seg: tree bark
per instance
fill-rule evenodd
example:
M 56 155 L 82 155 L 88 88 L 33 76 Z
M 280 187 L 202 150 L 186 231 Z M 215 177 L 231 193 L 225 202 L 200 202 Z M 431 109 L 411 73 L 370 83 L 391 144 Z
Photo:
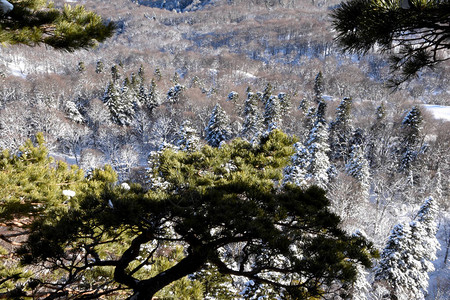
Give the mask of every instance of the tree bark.
M 177 264 L 171 268 L 149 279 L 140 281 L 134 289 L 134 294 L 128 300 L 151 300 L 156 293 L 163 288 L 173 282 L 185 276 L 193 273 L 199 270 L 201 266 L 205 264 L 207 260 L 207 255 L 203 255 L 199 253 L 194 253 L 189 255 L 183 259 Z

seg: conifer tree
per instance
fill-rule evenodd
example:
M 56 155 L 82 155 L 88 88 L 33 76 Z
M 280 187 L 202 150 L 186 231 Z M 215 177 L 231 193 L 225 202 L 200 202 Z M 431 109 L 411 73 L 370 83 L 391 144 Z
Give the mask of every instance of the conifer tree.
M 102 73 L 104 69 L 104 64 L 100 59 L 98 62 L 97 60 L 95 72 L 98 73 Z
M 56 9 L 52 3 L 49 4 L 46 0 L 32 0 L 28 1 L 10 0 L 2 0 L 2 4 L 5 4 L 5 9 L 0 9 L 0 44 L 25 44 L 31 46 L 41 44 L 45 44 L 55 48 L 70 51 L 82 48 L 90 48 L 105 40 L 113 34 L 115 26 L 112 22 L 106 22 L 98 15 L 93 12 L 87 10 L 82 6 L 77 5 L 73 7 L 67 4 L 61 9 Z
M 86 295 L 90 297 L 114 297 L 114 293 L 137 300 L 152 300 L 165 288 L 183 278 L 190 280 L 198 272 L 208 272 L 212 265 L 218 273 L 241 280 L 252 281 L 277 295 L 297 299 L 308 299 L 332 296 L 332 290 L 355 281 L 357 262 L 370 267 L 371 244 L 362 237 L 350 236 L 340 229 L 339 217 L 330 212 L 329 203 L 322 190 L 315 187 L 304 190 L 291 185 L 279 187 L 283 169 L 291 156 L 293 139 L 276 129 L 262 138 L 260 144 L 254 145 L 238 139 L 217 149 L 207 146 L 196 152 L 165 150 L 157 158 L 152 174 L 166 184 L 164 189 L 144 190 L 136 185 L 112 187 L 91 193 L 80 199 L 79 207 L 50 222 L 36 224 L 24 251 L 24 261 L 42 263 L 67 279 L 59 282 L 52 278 L 45 282 L 50 297 Z M 96 284 L 82 284 L 76 279 L 84 277 L 96 270 L 100 275 Z M 172 258 L 172 264 L 158 269 L 158 256 L 183 253 Z
M 278 97 L 281 109 L 281 115 L 284 116 L 289 113 L 292 106 L 291 97 L 287 94 L 283 92 L 278 93 Z
M 435 235 L 437 228 L 435 221 L 436 212 L 437 210 L 433 198 L 429 197 L 420 208 L 415 220 L 406 225 L 400 225 L 395 226 L 391 233 L 389 240 L 381 256 L 381 260 L 375 270 L 375 281 L 379 284 L 386 286 L 390 293 L 391 298 L 395 297 L 400 300 L 407 299 L 423 299 L 427 291 L 429 278 L 428 272 L 433 271 L 434 267 L 431 261 L 436 259 L 436 251 L 439 245 Z
M 179 147 L 180 150 L 185 151 L 191 152 L 196 151 L 199 149 L 200 145 L 200 138 L 198 135 L 197 131 L 192 127 L 190 122 L 189 120 L 185 120 L 180 127 L 178 134 L 178 138 L 175 143 L 175 145 Z
M 247 92 L 247 98 L 244 104 L 244 112 L 243 110 L 244 117 L 244 121 L 242 127 L 241 136 L 248 140 L 252 140 L 256 136 L 263 131 L 261 118 L 260 113 L 258 107 L 258 102 L 257 95 L 252 92 Z
M 272 95 L 273 86 L 269 83 L 267 83 L 265 87 L 263 92 L 261 94 L 259 91 L 260 95 L 260 100 L 265 107 L 267 103 Z
M 403 138 L 400 151 L 401 157 L 399 170 L 402 172 L 408 171 L 413 163 L 417 156 L 417 148 L 420 142 L 421 131 L 422 127 L 422 122 L 423 120 L 420 109 L 415 105 L 406 115 L 402 122 Z
M 325 118 L 326 105 L 325 101 L 321 101 L 318 106 L 315 116 L 315 126 L 310 130 L 308 140 L 304 143 L 310 155 L 310 160 L 307 177 L 309 177 L 312 182 L 322 188 L 326 189 L 329 181 L 329 171 L 331 164 L 328 155 L 330 150 L 329 143 L 329 136 Z
M 324 89 L 323 76 L 321 71 L 319 71 L 319 72 L 316 76 L 314 82 L 314 100 L 318 103 L 322 101 L 322 98 Z
M 180 101 L 180 97 L 185 89 L 185 87 L 179 84 L 174 85 L 176 86 L 171 87 L 167 93 L 167 102 L 172 103 L 177 103 Z M 175 74 L 177 74 L 176 72 Z
M 359 144 L 354 144 L 352 148 L 349 159 L 345 167 L 348 174 L 357 180 L 360 186 L 360 190 L 362 194 L 367 200 L 368 195 L 369 197 L 370 179 L 369 164 L 367 160 L 364 156 L 364 152 L 362 148 Z
M 351 114 L 350 115 L 351 110 L 352 102 L 351 98 L 346 97 L 340 103 L 336 110 L 336 117 L 335 121 L 331 122 L 330 127 L 330 139 L 331 157 L 333 160 L 337 160 L 346 161 L 348 154 L 349 148 L 349 144 L 352 133 Z
M 216 104 L 212 112 L 208 123 L 205 129 L 206 137 L 206 141 L 210 146 L 215 147 L 219 147 L 220 143 L 229 139 L 231 135 L 231 129 L 229 125 L 230 123 L 229 117 L 219 104 Z
M 307 148 L 306 148 L 300 143 L 298 142 L 294 144 L 295 153 L 291 158 L 290 164 L 284 169 L 283 183 L 285 184 L 289 183 L 304 188 L 309 185 L 308 181 L 310 177 L 307 172 L 311 161 L 311 156 Z
M 154 79 L 152 79 L 152 80 L 149 87 L 147 97 L 145 98 L 146 102 L 144 104 L 151 113 L 156 107 L 158 107 L 160 104 L 160 96 L 158 92 L 156 83 Z
M 278 97 L 273 95 L 269 97 L 265 103 L 264 116 L 264 124 L 269 131 L 276 129 L 281 127 L 281 120 L 282 122 L 281 114 L 281 106 Z

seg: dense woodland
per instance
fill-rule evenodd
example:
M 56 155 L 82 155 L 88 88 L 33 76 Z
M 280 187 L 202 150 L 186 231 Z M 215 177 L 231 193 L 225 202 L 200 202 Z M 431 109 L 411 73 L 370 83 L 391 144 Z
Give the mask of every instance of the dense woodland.
M 86 1 L 82 4 L 117 25 L 114 36 L 93 49 L 65 52 L 46 47 L 9 46 L 0 48 L 0 139 L 1 157 L 0 260 L 0 297 L 38 299 L 120 299 L 143 292 L 141 285 L 130 282 L 134 275 L 142 284 L 190 258 L 203 268 L 186 267 L 170 285 L 155 291 L 158 299 L 304 299 L 387 299 L 448 299 L 450 291 L 448 252 L 450 245 L 450 122 L 433 118 L 424 104 L 450 105 L 450 64 L 445 62 L 394 89 L 385 87 L 391 71 L 385 55 L 369 51 L 365 56 L 344 54 L 335 43 L 329 14 L 341 1 L 280 0 L 276 1 L 173 1 L 162 7 L 162 1 Z M 316 258 L 332 261 L 330 269 L 321 269 L 320 264 L 293 253 L 296 247 Z M 208 261 L 198 261 L 200 252 L 208 253 Z M 337 251 L 336 257 L 323 250 L 329 246 Z M 280 238 L 271 240 L 261 227 Z M 127 258 L 136 244 L 139 253 Z M 200 203 L 185 200 L 197 197 L 205 200 Z M 302 199 L 297 206 L 286 200 Z M 351 261 L 357 273 L 343 262 Z M 216 199 L 232 199 L 232 205 Z M 243 222 L 247 218 L 261 223 Z M 296 226 L 304 221 L 303 231 Z M 308 211 L 312 219 L 302 217 Z M 64 1 L 55 1 L 58 8 Z

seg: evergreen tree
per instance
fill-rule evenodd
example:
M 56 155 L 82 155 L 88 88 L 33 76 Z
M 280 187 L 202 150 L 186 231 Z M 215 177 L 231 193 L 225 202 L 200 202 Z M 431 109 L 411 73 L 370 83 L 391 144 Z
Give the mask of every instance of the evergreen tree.
M 380 103 L 382 104 L 376 108 L 375 117 L 375 123 L 371 126 L 369 135 L 368 139 L 367 152 L 368 159 L 370 167 L 373 169 L 377 168 L 381 164 L 380 151 L 381 146 L 380 140 L 382 140 L 382 134 L 385 130 L 387 126 L 386 121 L 386 111 L 384 103 Z
M 258 107 L 258 102 L 257 95 L 252 92 L 247 93 L 247 98 L 244 104 L 244 121 L 242 127 L 241 136 L 248 140 L 252 140 L 256 136 L 261 133 L 263 129 L 262 124 L 260 113 Z
M 289 113 L 292 106 L 291 99 L 291 97 L 287 94 L 283 92 L 278 93 L 278 97 L 281 109 L 281 115 L 284 116 Z
M 329 181 L 329 172 L 331 165 L 328 154 L 330 150 L 329 143 L 329 135 L 327 127 L 327 123 L 325 118 L 326 108 L 326 104 L 324 101 L 320 101 L 315 114 L 313 118 L 314 124 L 309 133 L 308 138 L 305 143 L 305 146 L 308 150 L 310 157 L 310 162 L 308 168 L 307 178 L 320 187 L 326 189 Z
M 156 107 L 158 107 L 160 104 L 160 96 L 158 92 L 156 83 L 154 79 L 152 79 L 152 80 L 149 87 L 147 97 L 145 98 L 146 102 L 144 104 L 151 113 Z
M 68 118 L 77 123 L 82 123 L 84 120 L 83 116 L 81 114 L 76 105 L 73 101 L 66 101 L 65 104 L 65 109 L 67 113 L 68 117 Z
M 352 135 L 351 113 L 352 99 L 347 97 L 342 100 L 340 104 L 336 110 L 336 119 L 330 125 L 330 139 L 331 157 L 333 160 L 337 160 L 346 161 L 348 156 L 349 146 L 350 139 Z
M 358 144 L 352 145 L 352 150 L 350 154 L 350 157 L 345 167 L 348 174 L 357 180 L 360 186 L 360 190 L 363 196 L 367 199 L 369 195 L 370 181 L 369 164 L 367 160 L 364 156 L 363 148 Z
M 206 138 L 205 138 L 208 144 L 213 147 L 219 147 L 220 143 L 229 139 L 231 135 L 231 129 L 229 125 L 230 123 L 229 117 L 219 104 L 216 104 L 211 114 L 207 127 L 205 128 Z
M 329 203 L 322 190 L 315 188 L 305 190 L 289 185 L 282 188 L 278 185 L 282 172 L 292 154 L 292 138 L 275 129 L 256 145 L 238 139 L 220 148 L 205 147 L 196 152 L 164 150 L 159 157 L 152 175 L 167 183 L 165 189 L 145 191 L 137 186 L 105 188 L 102 192 L 92 192 L 79 199 L 79 207 L 50 222 L 36 222 L 24 251 L 24 261 L 41 263 L 61 275 L 56 279 L 49 279 L 45 283 L 51 297 L 85 295 L 92 297 L 114 297 L 114 291 L 122 296 L 138 300 L 155 298 L 160 291 L 182 278 L 191 279 L 193 274 L 214 269 L 221 274 L 240 280 L 251 281 L 277 295 L 297 299 L 325 298 L 329 291 L 355 281 L 357 262 L 370 267 L 371 244 L 363 238 L 348 235 L 340 229 L 339 218 L 329 211 Z M 96 271 L 101 275 L 95 285 L 81 284 L 78 280 Z M 172 263 L 158 269 L 158 258 L 162 255 L 172 257 Z M 52 290 L 53 284 L 61 277 L 67 278 Z M 69 276 L 75 272 L 78 276 Z
M 259 94 L 260 96 L 260 100 L 263 104 L 265 107 L 267 103 L 272 96 L 273 87 L 272 86 L 270 83 L 267 83 L 265 87 L 263 92 Z
M 2 0 L 5 9 L 0 9 L 0 44 L 24 44 L 32 46 L 40 44 L 45 44 L 55 48 L 69 51 L 73 51 L 80 48 L 90 48 L 105 40 L 113 34 L 115 26 L 112 22 L 106 22 L 98 15 L 93 12 L 86 11 L 84 7 L 78 5 L 74 7 L 66 4 L 62 9 L 56 9 L 52 3 L 49 4 L 46 0 L 32 0 L 28 1 L 10 0 Z
M 167 102 L 172 103 L 177 103 L 180 101 L 180 97 L 185 89 L 185 87 L 179 84 L 174 85 L 176 86 L 171 87 L 167 93 Z
M 449 49 L 450 45 L 448 37 L 450 32 L 449 26 L 441 26 L 448 23 L 448 11 L 450 11 L 450 2 L 437 0 L 425 1 L 379 1 L 351 0 L 342 3 L 332 12 L 333 26 L 337 34 L 337 41 L 347 52 L 364 54 L 372 50 L 376 44 L 380 52 L 392 53 L 390 60 L 394 74 L 399 73 L 391 78 L 391 83 L 396 86 L 416 75 L 422 68 L 434 66 L 438 63 L 449 59 L 449 57 L 440 55 Z
M 268 100 L 265 102 L 264 119 L 264 124 L 269 131 L 281 127 L 281 108 L 279 100 L 277 96 L 270 96 Z
M 178 138 L 176 142 L 175 141 L 175 145 L 179 147 L 180 150 L 185 151 L 191 152 L 199 150 L 200 144 L 200 137 L 199 137 L 197 132 L 191 125 L 190 121 L 186 120 L 185 120 L 181 126 L 178 134 Z
M 306 148 L 300 143 L 294 143 L 295 153 L 291 158 L 291 162 L 284 170 L 283 183 L 285 184 L 289 183 L 304 188 L 308 186 L 308 179 L 311 179 L 307 172 L 311 161 L 311 156 L 307 148 Z
M 427 291 L 429 278 L 428 272 L 433 271 L 434 267 L 431 261 L 436 259 L 436 251 L 439 245 L 435 235 L 436 235 L 437 226 L 434 220 L 436 215 L 437 210 L 433 198 L 429 197 L 420 208 L 415 220 L 411 221 L 408 225 L 397 225 L 393 230 L 386 246 L 381 256 L 381 260 L 375 271 L 375 281 L 379 284 L 385 285 L 390 292 L 390 297 L 398 299 L 423 299 Z
M 314 100 L 318 103 L 322 101 L 323 101 L 322 98 L 324 89 L 323 76 L 321 71 L 319 71 L 319 72 L 316 76 L 314 82 Z
M 415 105 L 406 115 L 402 122 L 403 138 L 400 151 L 401 157 L 399 170 L 402 172 L 408 171 L 415 160 L 417 156 L 417 150 L 420 140 L 422 125 L 423 120 L 420 109 Z
M 320 187 L 326 189 L 330 179 L 329 176 L 329 172 L 331 165 L 328 155 L 330 148 L 328 142 L 329 138 L 328 131 L 325 124 L 321 122 L 317 122 L 315 126 L 310 130 L 309 138 L 306 143 L 306 146 L 310 155 L 310 161 L 308 169 L 308 173 L 307 177 L 309 177 L 313 184 L 317 184 Z
M 98 73 L 102 73 L 104 69 L 104 64 L 103 62 L 99 60 L 98 62 L 97 60 L 95 72 Z

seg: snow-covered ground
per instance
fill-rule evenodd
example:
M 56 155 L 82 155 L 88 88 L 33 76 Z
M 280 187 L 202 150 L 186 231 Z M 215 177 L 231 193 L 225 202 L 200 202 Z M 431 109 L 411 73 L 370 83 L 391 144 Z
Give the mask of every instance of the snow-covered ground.
M 428 105 L 423 105 L 424 108 L 432 114 L 434 118 L 439 119 L 450 122 L 450 106 L 432 105 L 426 104 Z

